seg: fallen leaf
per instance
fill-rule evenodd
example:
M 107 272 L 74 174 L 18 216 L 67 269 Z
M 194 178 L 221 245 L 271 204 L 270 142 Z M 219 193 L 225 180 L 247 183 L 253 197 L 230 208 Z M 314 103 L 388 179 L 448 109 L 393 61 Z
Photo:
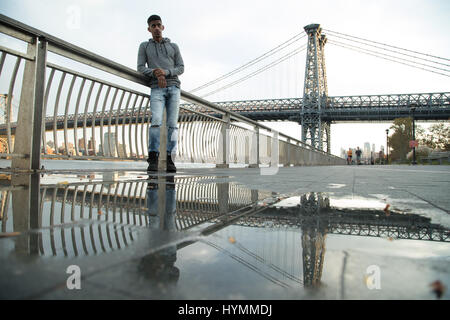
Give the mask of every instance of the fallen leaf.
M 66 185 L 70 182 L 67 181 L 62 181 L 60 182 L 56 183 L 58 184 Z
M 368 275 L 364 275 L 364 282 L 366 286 L 367 286 L 371 285 L 371 281 L 372 281 L 370 277 Z
M 231 236 L 228 238 L 228 241 L 233 244 L 236 242 L 235 238 Z
M 390 215 L 390 211 L 389 210 L 390 204 L 387 204 L 385 208 L 384 209 L 385 214 L 388 216 Z
M 395 239 L 392 237 L 388 237 L 387 239 L 388 241 L 392 241 Z
M 103 213 L 100 209 L 98 212 L 98 215 L 102 215 Z

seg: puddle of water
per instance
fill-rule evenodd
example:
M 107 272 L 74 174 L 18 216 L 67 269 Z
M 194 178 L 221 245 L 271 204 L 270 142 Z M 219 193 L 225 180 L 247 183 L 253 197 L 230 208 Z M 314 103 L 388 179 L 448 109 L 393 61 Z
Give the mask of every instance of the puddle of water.
M 55 261 L 59 258 L 80 261 L 94 257 L 106 260 L 116 252 L 153 252 L 119 266 L 105 273 L 117 279 L 111 287 L 148 298 L 148 287 L 159 289 L 159 298 L 177 299 L 295 299 L 315 297 L 328 299 L 365 298 L 432 298 L 427 283 L 437 279 L 449 284 L 450 230 L 432 222 L 430 218 L 389 208 L 383 198 L 337 197 L 332 193 L 314 193 L 281 195 L 259 190 L 252 190 L 233 182 L 216 182 L 217 177 L 167 176 L 133 176 L 133 180 L 123 180 L 113 174 L 112 181 L 97 180 L 86 177 L 51 175 L 37 181 L 30 179 L 28 188 L 22 183 L 15 184 L 14 179 L 0 190 L 1 218 L 0 258 L 8 260 L 9 255 L 34 256 L 26 265 L 31 266 L 38 261 Z M 372 291 L 367 286 L 367 269 L 375 265 L 381 272 L 385 290 Z
M 343 209 L 343 210 L 357 208 L 362 208 L 383 209 L 386 207 L 386 201 L 374 199 L 370 199 L 356 196 L 350 196 L 348 197 L 330 198 L 330 206 Z
M 342 188 L 346 186 L 345 184 L 336 184 L 332 183 L 334 184 L 330 184 L 329 183 L 328 188 L 333 189 L 337 189 Z
M 256 216 L 247 217 L 219 231 L 200 242 L 178 251 L 177 266 L 186 272 L 186 277 L 180 277 L 178 285 L 180 292 L 186 292 L 187 288 L 195 286 L 201 292 L 207 291 L 212 299 L 227 299 L 236 295 L 244 299 L 297 299 L 310 297 L 311 289 L 316 290 L 315 298 L 336 299 L 375 299 L 420 297 L 426 299 L 434 298 L 427 285 L 437 279 L 449 283 L 448 263 L 450 259 L 449 230 L 431 222 L 429 218 L 392 211 L 388 216 L 382 209 L 386 204 L 373 200 L 364 202 L 362 198 L 333 199 L 332 195 L 321 193 L 311 193 L 300 196 L 290 197 Z M 373 292 L 363 280 L 370 276 L 367 269 L 374 266 L 384 275 L 383 284 L 386 290 Z M 342 271 L 344 253 L 348 270 Z M 202 297 L 191 293 L 195 299 Z M 219 273 L 221 281 L 215 279 Z M 345 283 L 347 290 L 341 291 Z

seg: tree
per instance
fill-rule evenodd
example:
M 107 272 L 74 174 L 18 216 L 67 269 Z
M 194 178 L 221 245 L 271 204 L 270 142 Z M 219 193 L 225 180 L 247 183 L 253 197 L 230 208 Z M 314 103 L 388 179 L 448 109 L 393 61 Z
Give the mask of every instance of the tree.
M 394 120 L 393 125 L 389 128 L 394 130 L 394 132 L 389 138 L 389 148 L 391 149 L 389 156 L 391 160 L 401 160 L 405 159 L 407 154 L 410 150 L 409 143 L 413 136 L 412 131 L 412 118 L 398 118 Z M 423 128 L 415 124 L 416 137 L 423 135 Z
M 450 124 L 442 122 L 433 125 L 429 127 L 428 132 L 421 135 L 419 140 L 421 144 L 428 146 L 429 148 L 441 150 L 446 151 L 450 151 Z

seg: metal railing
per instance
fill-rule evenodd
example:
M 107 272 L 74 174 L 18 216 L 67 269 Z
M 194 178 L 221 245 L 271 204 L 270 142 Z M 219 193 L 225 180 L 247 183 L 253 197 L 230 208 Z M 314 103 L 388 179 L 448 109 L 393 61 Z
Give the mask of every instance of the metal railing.
M 4 122 L 0 124 L 0 158 L 12 159 L 12 169 L 39 170 L 41 158 L 72 159 L 124 160 L 141 160 L 147 158 L 148 135 L 151 117 L 148 90 L 148 79 L 136 71 L 0 14 L 0 32 L 27 46 L 26 53 L 0 45 L 0 83 L 9 88 L 3 97 Z M 182 90 L 181 98 L 191 106 L 180 106 L 179 125 L 179 139 L 176 161 L 215 164 L 228 167 L 230 163 L 241 163 L 256 167 L 261 164 L 308 165 L 344 164 L 344 160 L 277 132 L 270 128 Z M 167 130 L 164 123 L 161 129 L 161 150 L 165 149 L 167 141 Z M 166 153 L 161 151 L 160 166 L 165 164 Z M 50 53 L 52 59 L 63 62 L 56 63 L 47 61 Z

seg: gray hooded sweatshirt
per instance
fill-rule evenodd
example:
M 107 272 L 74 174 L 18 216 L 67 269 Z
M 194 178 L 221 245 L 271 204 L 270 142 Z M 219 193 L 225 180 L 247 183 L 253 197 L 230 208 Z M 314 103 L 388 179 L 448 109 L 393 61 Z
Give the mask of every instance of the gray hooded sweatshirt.
M 177 76 L 180 75 L 184 72 L 184 63 L 178 47 L 175 43 L 171 43 L 169 38 L 163 38 L 161 42 L 159 43 L 155 41 L 151 38 L 148 42 L 144 42 L 140 44 L 138 53 L 137 66 L 138 71 L 149 77 L 150 81 L 150 88 L 158 88 L 158 83 L 157 79 L 153 74 L 154 69 L 160 68 L 164 70 L 166 76 L 167 87 L 172 86 L 176 86 L 180 89 L 180 81 Z

